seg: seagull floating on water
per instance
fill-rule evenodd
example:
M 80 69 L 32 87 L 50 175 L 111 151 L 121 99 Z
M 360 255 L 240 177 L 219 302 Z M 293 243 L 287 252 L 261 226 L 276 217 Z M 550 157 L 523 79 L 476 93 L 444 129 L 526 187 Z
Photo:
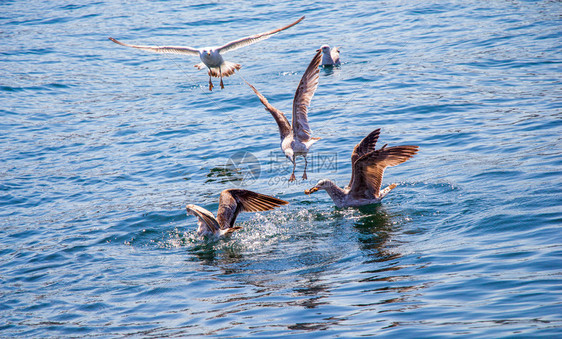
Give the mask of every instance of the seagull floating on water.
M 272 106 L 264 96 L 252 85 L 246 82 L 257 95 L 267 111 L 271 113 L 278 125 L 281 139 L 281 147 L 285 155 L 293 164 L 293 170 L 289 181 L 295 181 L 296 156 L 303 156 L 305 161 L 305 166 L 302 178 L 307 179 L 306 171 L 307 165 L 307 161 L 306 156 L 311 146 L 321 138 L 311 137 L 311 130 L 308 123 L 308 107 L 317 88 L 319 76 L 319 67 L 321 59 L 321 51 L 318 50 L 301 79 L 293 100 L 292 126 L 289 122 L 284 113 Z
M 380 202 L 389 192 L 398 185 L 392 184 L 381 191 L 382 180 L 384 171 L 386 167 L 398 165 L 406 161 L 416 154 L 419 148 L 418 146 L 401 146 L 387 147 L 384 145 L 381 149 L 375 150 L 375 145 L 378 139 L 380 133 L 380 129 L 376 129 L 355 146 L 351 157 L 352 167 L 352 175 L 349 185 L 343 189 L 339 187 L 333 182 L 327 179 L 321 180 L 313 187 L 305 191 L 306 194 L 310 194 L 322 189 L 326 190 L 329 195 L 332 199 L 337 207 L 361 206 Z
M 111 37 L 108 38 L 115 43 L 128 47 L 160 53 L 185 54 L 190 55 L 199 56 L 202 62 L 194 66 L 199 69 L 208 68 L 209 82 L 209 91 L 214 88 L 210 77 L 219 77 L 221 89 L 224 88 L 222 77 L 227 77 L 232 75 L 241 68 L 240 64 L 235 63 L 224 60 L 221 54 L 241 48 L 266 39 L 277 33 L 287 29 L 295 25 L 304 19 L 304 15 L 296 21 L 288 25 L 281 28 L 231 41 L 221 46 L 215 47 L 196 48 L 176 46 L 142 46 L 129 44 L 121 42 Z
M 187 204 L 186 209 L 188 214 L 198 217 L 198 227 L 197 232 L 201 237 L 208 236 L 213 236 L 217 237 L 229 235 L 242 227 L 238 226 L 234 226 L 235 220 L 240 212 L 251 212 L 266 211 L 289 203 L 286 201 L 269 196 L 242 189 L 228 189 L 222 191 L 219 198 L 219 206 L 216 219 L 211 212 L 197 205 Z
M 339 55 L 340 49 L 336 47 L 332 48 L 331 50 L 328 45 L 324 45 L 319 49 L 321 49 L 323 54 L 321 66 L 338 66 L 341 64 Z

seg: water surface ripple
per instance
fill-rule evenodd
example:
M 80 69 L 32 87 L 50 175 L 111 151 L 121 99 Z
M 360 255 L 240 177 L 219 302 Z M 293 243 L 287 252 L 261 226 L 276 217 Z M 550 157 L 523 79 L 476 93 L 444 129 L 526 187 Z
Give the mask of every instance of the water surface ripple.
M 562 176 L 561 3 L 557 1 L 432 2 L 422 1 L 333 1 L 226 1 L 104 2 L 1 2 L 0 80 L 0 256 L 0 337 L 120 336 L 175 337 L 206 335 L 233 337 L 269 337 L 285 335 L 415 337 L 551 337 L 562 336 L 562 232 Z M 198 58 L 147 53 L 112 44 L 108 36 L 139 44 L 213 45 L 289 23 L 304 14 L 304 22 L 268 40 L 228 54 L 228 60 L 242 63 L 241 75 L 259 89 L 276 107 L 290 114 L 293 93 L 316 48 L 324 44 L 342 47 L 342 67 L 322 70 L 309 115 L 314 135 L 323 139 L 314 145 L 308 181 L 287 185 L 291 164 L 282 156 L 275 122 L 238 75 L 225 79 L 226 89 L 208 92 L 206 73 L 193 68 Z M 302 192 L 323 177 L 345 186 L 351 173 L 349 159 L 352 147 L 374 128 L 382 128 L 381 144 L 420 144 L 420 153 L 412 160 L 386 171 L 385 184 L 400 184 L 381 204 L 358 209 L 336 209 L 323 191 L 308 197 Z M 291 201 L 290 205 L 268 213 L 239 215 L 243 229 L 227 241 L 201 242 L 195 237 L 196 221 L 183 210 L 188 201 L 215 211 L 220 190 L 241 186 Z M 252 153 L 259 161 L 260 176 L 251 181 L 226 163 L 238 151 Z

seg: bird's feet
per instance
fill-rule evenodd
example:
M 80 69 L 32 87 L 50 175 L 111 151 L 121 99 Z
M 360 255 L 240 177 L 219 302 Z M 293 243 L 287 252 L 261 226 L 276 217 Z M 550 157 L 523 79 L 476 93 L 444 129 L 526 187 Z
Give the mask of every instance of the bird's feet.
M 302 179 L 305 180 L 307 179 L 307 175 L 305 171 L 302 176 Z
M 214 87 L 211 80 L 209 80 L 209 90 L 212 91 L 213 87 Z
M 289 182 L 297 181 L 296 180 L 296 178 L 294 173 L 293 172 L 290 178 L 289 177 Z
M 224 86 L 222 78 L 220 80 L 220 85 L 221 89 L 224 89 Z

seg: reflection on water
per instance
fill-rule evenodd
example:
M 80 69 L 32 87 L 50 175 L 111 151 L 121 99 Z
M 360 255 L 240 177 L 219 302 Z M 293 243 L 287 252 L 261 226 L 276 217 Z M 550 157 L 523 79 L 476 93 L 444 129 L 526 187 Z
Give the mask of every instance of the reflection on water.
M 206 176 L 207 178 L 205 181 L 206 184 L 215 182 L 225 184 L 223 183 L 237 182 L 241 182 L 244 178 L 243 174 L 239 171 L 232 165 L 226 165 L 224 166 L 211 168 Z
M 328 211 L 311 210 L 295 215 L 282 211 L 274 212 L 280 223 L 264 222 L 272 219 L 259 214 L 242 223 L 246 230 L 230 239 L 223 239 L 213 242 L 190 243 L 188 250 L 202 265 L 220 269 L 214 277 L 230 284 L 237 282 L 245 286 L 253 286 L 260 289 L 261 293 L 237 292 L 226 298 L 222 297 L 213 299 L 215 304 L 242 300 L 257 307 L 271 307 L 275 304 L 298 309 L 315 309 L 323 312 L 334 304 L 330 301 L 336 290 L 345 289 L 361 290 L 365 297 L 363 301 L 353 303 L 356 312 L 379 312 L 381 305 L 402 304 L 410 300 L 411 292 L 424 286 L 404 283 L 412 280 L 409 274 L 397 272 L 405 267 L 398 264 L 401 254 L 389 244 L 392 240 L 395 224 L 392 220 L 402 216 L 390 216 L 381 203 L 356 209 L 332 209 Z M 344 321 L 346 317 L 334 315 L 325 319 L 314 322 L 296 322 L 286 326 L 289 330 L 304 331 L 326 330 Z M 364 254 L 362 263 L 353 269 L 355 273 L 339 271 L 342 263 L 352 260 L 357 249 Z M 254 234 L 260 234 L 265 241 L 263 248 L 256 244 Z M 266 303 L 260 300 L 264 294 L 276 302 Z M 290 239 L 290 244 L 284 243 L 285 239 Z M 338 276 L 345 276 L 345 279 L 337 279 Z M 281 233 L 280 229 L 291 231 Z M 331 244 L 326 246 L 326 240 Z
M 240 248 L 235 244 L 229 243 L 229 239 L 225 238 L 226 239 L 210 240 L 201 240 L 200 243 L 188 248 L 188 252 L 196 256 L 203 265 L 206 265 L 225 268 L 225 274 L 234 273 L 239 273 L 230 267 L 226 268 L 229 265 L 237 263 L 244 259 Z
M 243 184 L 247 186 L 250 185 L 260 178 L 261 171 L 261 165 L 259 161 L 252 153 L 244 151 L 239 151 L 231 154 L 225 165 L 212 168 L 206 176 L 208 178 L 204 183 L 210 183 L 214 182 L 223 183 L 232 183 L 236 185 Z
M 226 307 L 220 313 L 220 317 L 250 309 L 292 308 L 296 313 L 311 310 L 327 315 L 313 321 L 297 318 L 284 324 L 288 330 L 306 332 L 330 329 L 339 326 L 348 319 L 350 314 L 377 313 L 401 309 L 418 307 L 414 292 L 430 285 L 428 281 L 417 281 L 413 275 L 414 265 L 406 265 L 401 261 L 402 255 L 392 239 L 398 231 L 399 220 L 406 219 L 402 214 L 391 215 L 386 209 L 384 204 L 376 204 L 359 208 L 338 209 L 331 206 L 323 210 L 306 205 L 296 214 L 283 209 L 264 213 L 246 215 L 240 220 L 241 232 L 235 233 L 231 238 L 201 241 L 191 229 L 186 232 L 175 230 L 169 234 L 169 242 L 175 244 L 174 248 L 185 248 L 190 256 L 189 262 L 197 262 L 196 270 L 206 274 L 212 273 L 214 284 L 228 286 L 226 290 L 220 290 L 216 295 L 210 294 L 197 298 L 203 302 Z M 343 314 L 337 314 L 338 304 L 333 297 L 343 293 L 362 294 L 361 298 L 354 297 Z M 218 316 L 215 311 L 209 311 L 207 316 L 210 321 Z M 348 262 L 357 262 L 349 268 Z
M 329 302 L 325 300 L 321 300 L 327 298 L 331 294 L 329 286 L 326 281 L 321 278 L 321 274 L 317 273 L 306 276 L 301 282 L 298 287 L 292 288 L 296 296 L 303 297 L 298 303 L 299 305 L 304 307 L 310 309 L 316 308 L 321 305 L 329 304 Z
M 382 204 L 374 204 L 373 205 L 363 206 L 357 209 L 361 212 L 362 216 L 355 221 L 354 226 L 358 232 L 357 237 L 360 249 L 366 253 L 366 263 L 387 261 L 391 259 L 399 258 L 400 255 L 387 250 L 385 246 L 389 240 L 393 230 L 393 224 Z

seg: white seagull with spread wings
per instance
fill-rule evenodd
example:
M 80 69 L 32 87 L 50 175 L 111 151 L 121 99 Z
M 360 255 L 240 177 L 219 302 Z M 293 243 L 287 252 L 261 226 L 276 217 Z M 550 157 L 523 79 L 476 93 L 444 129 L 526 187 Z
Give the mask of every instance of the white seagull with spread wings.
M 186 208 L 188 214 L 195 216 L 199 219 L 197 232 L 201 237 L 210 236 L 219 237 L 229 235 L 242 227 L 238 226 L 234 226 L 235 220 L 240 212 L 254 212 L 271 210 L 282 205 L 288 204 L 288 202 L 283 200 L 251 191 L 242 189 L 228 189 L 221 192 L 219 200 L 219 206 L 216 219 L 211 212 L 206 209 L 196 205 L 188 204 Z
M 305 166 L 302 178 L 307 179 L 306 171 L 307 165 L 307 161 L 306 156 L 311 146 L 321 138 L 311 137 L 311 130 L 308 123 L 308 107 L 315 92 L 318 86 L 319 74 L 319 67 L 321 59 L 321 51 L 318 50 L 301 79 L 293 100 L 292 126 L 289 122 L 284 113 L 272 106 L 264 96 L 252 85 L 246 82 L 252 89 L 259 98 L 267 111 L 271 113 L 278 125 L 281 139 L 281 147 L 285 155 L 293 164 L 293 170 L 289 181 L 296 181 L 295 175 L 296 156 L 303 156 L 305 161 Z
M 291 27 L 302 21 L 305 17 L 303 16 L 296 21 L 288 25 L 281 28 L 231 41 L 219 47 L 212 47 L 198 48 L 175 46 L 142 46 L 129 44 L 121 42 L 111 37 L 109 39 L 118 44 L 125 46 L 158 53 L 186 54 L 188 55 L 199 56 L 202 62 L 194 66 L 199 69 L 208 68 L 209 82 L 209 91 L 214 88 L 210 77 L 219 77 L 221 89 L 224 87 L 222 78 L 232 75 L 241 68 L 240 64 L 235 63 L 224 60 L 221 54 L 241 48 L 266 39 L 275 34 Z
M 327 191 L 337 207 L 361 206 L 380 202 L 389 192 L 398 185 L 392 184 L 385 189 L 381 190 L 383 175 L 386 167 L 399 165 L 414 156 L 420 147 L 411 145 L 388 147 L 385 144 L 381 149 L 375 150 L 375 145 L 378 139 L 380 133 L 380 129 L 376 129 L 355 146 L 351 157 L 352 167 L 352 175 L 349 185 L 343 189 L 339 187 L 333 182 L 327 179 L 321 180 L 312 188 L 305 190 L 305 194 L 310 194 L 322 189 Z

